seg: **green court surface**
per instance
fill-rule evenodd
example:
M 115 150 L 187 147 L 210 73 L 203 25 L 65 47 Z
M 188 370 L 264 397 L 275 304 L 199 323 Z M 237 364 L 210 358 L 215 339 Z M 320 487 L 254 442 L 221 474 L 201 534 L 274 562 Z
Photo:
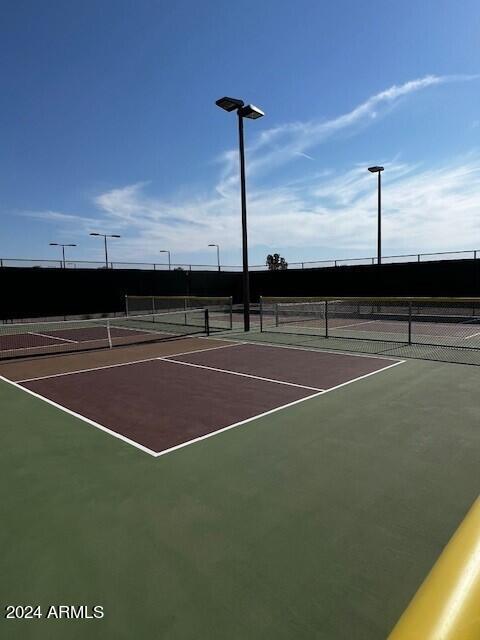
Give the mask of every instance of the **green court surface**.
M 410 360 L 403 364 L 155 459 L 4 382 L 0 383 L 1 429 L 1 601 L 5 604 L 104 606 L 103 620 L 2 620 L 3 638 L 51 640 L 90 639 L 255 640 L 276 639 L 373 640 L 385 638 L 477 496 L 480 437 L 480 367 Z

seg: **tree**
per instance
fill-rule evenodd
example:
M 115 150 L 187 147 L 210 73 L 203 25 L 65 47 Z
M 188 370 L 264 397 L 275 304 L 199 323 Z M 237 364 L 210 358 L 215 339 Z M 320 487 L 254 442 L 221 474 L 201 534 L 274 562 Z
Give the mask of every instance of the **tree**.
M 288 268 L 288 264 L 284 258 L 277 253 L 274 254 L 269 254 L 266 259 L 266 263 L 268 270 L 273 271 L 285 270 Z

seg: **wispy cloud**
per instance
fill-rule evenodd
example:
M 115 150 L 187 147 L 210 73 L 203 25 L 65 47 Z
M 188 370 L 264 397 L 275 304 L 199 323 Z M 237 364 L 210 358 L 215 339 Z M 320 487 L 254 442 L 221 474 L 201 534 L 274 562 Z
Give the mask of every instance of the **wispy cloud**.
M 249 213 L 250 247 L 265 246 L 292 252 L 300 248 L 318 246 L 331 255 L 350 250 L 370 252 L 375 245 L 376 198 L 371 175 L 365 171 L 365 161 L 340 174 L 324 169 L 278 187 L 268 185 L 268 176 L 283 163 L 299 161 L 299 156 L 311 160 L 315 158 L 307 152 L 334 136 L 354 133 L 409 95 L 435 85 L 474 79 L 478 76 L 430 76 L 395 85 L 369 98 L 350 111 L 329 120 L 289 123 L 264 131 L 253 143 L 249 151 L 249 166 L 256 179 L 249 182 Z M 223 249 L 237 249 L 239 244 L 238 185 L 237 152 L 232 150 L 223 154 L 220 176 L 211 194 L 167 199 L 149 195 L 150 185 L 144 181 L 100 193 L 93 201 L 98 215 L 85 216 L 48 211 L 30 214 L 58 224 L 86 228 L 96 224 L 126 234 L 117 246 L 125 257 L 151 259 L 163 244 L 174 251 L 190 253 L 204 251 L 210 242 L 220 242 Z M 480 244 L 480 153 L 474 152 L 431 169 L 394 159 L 384 163 L 384 244 L 391 251 L 402 251 L 413 247 L 425 250 L 446 250 Z
M 252 190 L 250 197 L 250 246 L 268 246 L 292 253 L 306 246 L 319 246 L 331 256 L 349 250 L 370 253 L 375 245 L 376 219 L 376 191 L 364 163 L 336 176 L 315 177 L 296 186 Z M 420 247 L 424 251 L 445 250 L 480 246 L 480 154 L 473 153 L 433 169 L 397 161 L 385 162 L 383 210 L 384 244 L 389 251 L 400 252 Z M 239 229 L 238 198 L 230 200 L 220 197 L 171 203 L 150 197 L 145 192 L 145 185 L 137 184 L 103 193 L 96 200 L 102 229 L 128 230 L 128 236 L 117 244 L 118 253 L 137 259 L 155 256 L 162 244 L 178 252 L 204 251 L 211 241 L 219 242 L 224 250 L 238 248 Z M 59 214 L 49 218 L 74 226 L 81 220 L 85 228 L 90 228 L 92 219 Z
M 258 177 L 274 170 L 298 156 L 336 136 L 354 133 L 373 123 L 379 116 L 408 96 L 435 85 L 476 80 L 479 76 L 473 75 L 448 75 L 444 76 L 429 75 L 398 85 L 394 85 L 370 97 L 348 112 L 327 120 L 315 120 L 307 122 L 293 122 L 274 127 L 263 131 L 249 149 L 249 174 Z M 219 192 L 225 194 L 236 187 L 236 178 L 238 171 L 238 158 L 235 152 L 230 151 L 222 155 L 221 160 L 224 168 L 222 179 L 217 188 Z

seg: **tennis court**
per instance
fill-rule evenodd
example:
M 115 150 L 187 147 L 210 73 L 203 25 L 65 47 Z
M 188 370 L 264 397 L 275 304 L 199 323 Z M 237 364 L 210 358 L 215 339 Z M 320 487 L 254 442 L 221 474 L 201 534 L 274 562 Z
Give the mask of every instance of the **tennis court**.
M 408 328 L 403 321 L 383 319 L 357 320 L 337 317 L 330 320 L 329 325 L 330 337 L 367 338 L 374 334 L 379 340 L 408 341 Z M 447 344 L 453 341 L 460 343 L 464 341 L 464 346 L 480 347 L 480 324 L 476 322 L 459 322 L 455 324 L 444 322 L 437 322 L 411 321 L 412 333 L 417 340 L 424 338 L 427 344 L 433 339 L 440 344 Z M 288 322 L 292 331 L 296 329 L 303 330 L 324 330 L 324 323 L 319 320 L 308 321 L 305 317 Z
M 480 357 L 480 300 L 473 298 L 346 298 L 342 299 L 320 298 L 263 298 L 260 307 L 260 323 L 262 332 L 276 334 L 294 342 L 295 336 L 316 339 L 320 342 L 324 339 L 332 349 L 341 349 L 403 357 L 416 357 L 434 359 L 450 362 L 477 363 Z
M 196 349 L 165 356 L 31 377 L 12 381 L 28 392 L 74 414 L 88 423 L 112 434 L 155 456 L 159 455 L 253 420 L 267 413 L 276 411 L 400 364 L 399 360 L 375 358 L 239 343 L 218 344 L 213 346 L 199 340 Z M 183 402 L 185 389 L 189 389 L 189 403 Z M 212 390 L 220 401 L 211 403 Z
M 189 310 L 158 313 L 146 313 L 134 316 L 57 321 L 34 321 L 0 325 L 0 360 L 9 358 L 30 357 L 37 355 L 59 354 L 74 351 L 108 348 L 146 342 L 153 342 L 201 333 L 210 334 L 208 310 L 202 309 L 187 309 Z

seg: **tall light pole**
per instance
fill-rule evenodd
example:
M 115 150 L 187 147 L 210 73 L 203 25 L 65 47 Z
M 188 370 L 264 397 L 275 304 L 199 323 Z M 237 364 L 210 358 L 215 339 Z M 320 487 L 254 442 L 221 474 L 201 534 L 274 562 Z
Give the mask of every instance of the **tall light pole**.
M 380 166 L 372 166 L 367 169 L 372 173 L 378 173 L 378 222 L 377 245 L 377 264 L 381 265 L 381 174 L 384 170 L 384 167 Z
M 167 253 L 168 255 L 168 260 L 169 272 L 171 269 L 171 254 L 169 250 L 161 250 L 158 252 L 163 253 Z
M 236 111 L 238 118 L 240 169 L 241 203 L 242 225 L 242 243 L 243 265 L 243 295 L 244 317 L 244 329 L 246 332 L 250 330 L 250 299 L 249 284 L 248 261 L 247 209 L 246 202 L 245 160 L 243 122 L 243 118 L 257 119 L 265 115 L 263 111 L 252 105 L 245 105 L 242 100 L 228 97 L 224 97 L 216 101 L 216 105 L 228 112 Z
M 94 232 L 92 232 L 88 235 L 93 236 L 99 236 L 104 238 L 105 258 L 105 263 L 107 270 L 108 268 L 108 253 L 107 242 L 107 238 L 120 238 L 121 236 L 117 234 L 105 234 Z
M 66 268 L 65 253 L 65 247 L 75 247 L 78 245 L 74 244 L 70 244 L 54 243 L 52 242 L 48 244 L 51 246 L 61 246 L 62 248 L 62 264 L 64 269 Z
M 207 246 L 212 247 L 216 247 L 217 253 L 217 261 L 218 269 L 219 273 L 221 271 L 220 260 L 220 254 L 219 245 L 214 243 L 212 243 Z

